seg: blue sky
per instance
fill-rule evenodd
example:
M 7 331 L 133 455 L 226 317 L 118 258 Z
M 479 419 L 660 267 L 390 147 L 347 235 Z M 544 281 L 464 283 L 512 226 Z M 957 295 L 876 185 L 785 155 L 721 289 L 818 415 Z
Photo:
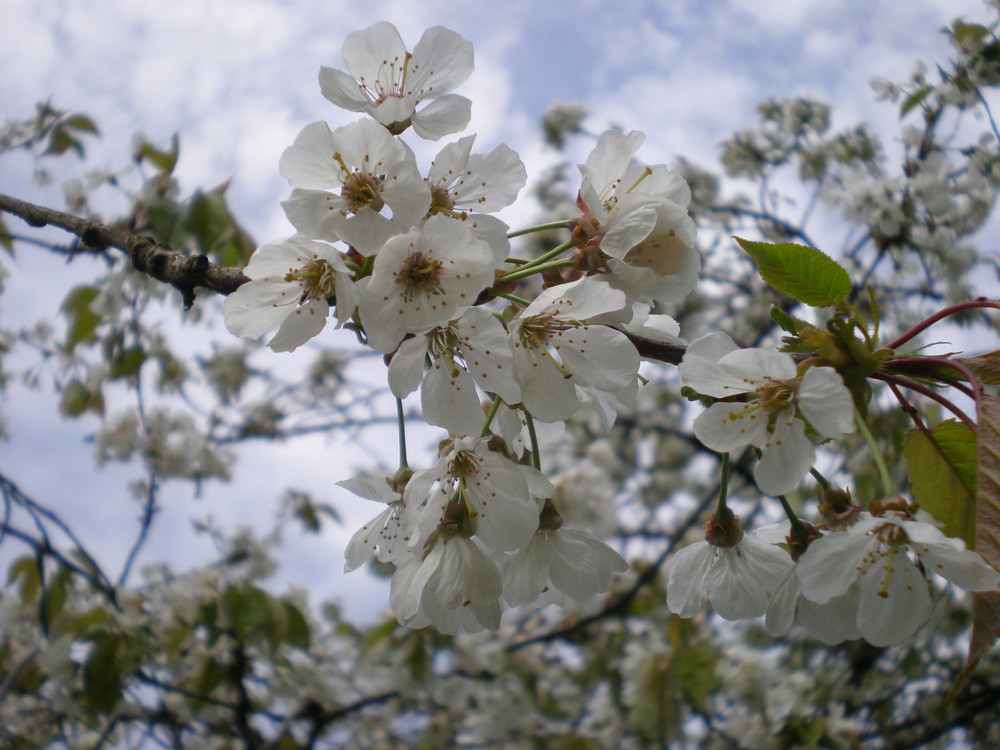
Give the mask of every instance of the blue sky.
M 380 20 L 394 21 L 411 47 L 427 26 L 446 25 L 474 42 L 477 70 L 459 92 L 474 100 L 470 132 L 478 132 L 477 151 L 505 141 L 522 155 L 532 179 L 560 157 L 540 144 L 538 115 L 552 100 L 581 101 L 593 112 L 588 124 L 595 132 L 612 123 L 648 134 L 639 158 L 649 163 L 672 162 L 677 155 L 714 167 L 720 141 L 751 121 L 756 105 L 765 98 L 804 95 L 835 103 L 834 125 L 846 126 L 863 119 L 885 133 L 897 125 L 895 106 L 875 103 L 867 82 L 875 75 L 904 79 L 916 59 L 944 60 L 950 53 L 941 29 L 957 16 L 988 18 L 980 0 L 641 0 L 626 2 L 510 0 L 501 4 L 430 1 L 250 0 L 6 0 L 0 30 L 0 118 L 29 115 L 36 101 L 50 97 L 56 106 L 91 113 L 104 133 L 91 147 L 90 167 L 119 167 L 128 161 L 130 139 L 136 131 L 163 145 L 175 131 L 183 137 L 178 174 L 185 192 L 231 180 L 230 199 L 246 227 L 261 242 L 289 231 L 279 205 L 290 189 L 277 173 L 278 157 L 304 125 L 322 118 L 337 126 L 356 119 L 321 98 L 316 78 L 320 65 L 341 67 L 340 48 L 346 34 Z M 227 526 L 251 519 L 265 527 L 281 488 L 290 483 L 336 500 L 346 517 L 359 522 L 378 510 L 331 486 L 367 461 L 367 453 L 390 437 L 373 433 L 368 445 L 336 446 L 320 440 L 292 449 L 253 445 L 231 487 L 208 489 L 202 502 L 175 488 L 150 550 L 152 555 L 198 559 L 211 551 L 187 531 L 187 517 L 211 513 Z M 50 398 L 22 392 L 16 404 L 5 405 L 16 440 L 5 446 L 0 464 L 42 500 L 62 505 L 94 539 L 115 522 L 130 528 L 136 511 L 120 491 L 106 492 L 128 471 L 92 469 L 90 449 L 80 441 L 95 425 L 60 421 Z M 318 539 L 292 540 L 280 580 L 311 586 L 319 597 L 339 596 L 354 614 L 368 615 L 386 601 L 383 592 L 372 595 L 362 573 L 343 578 L 340 547 L 352 531 L 345 527 Z M 54 258 L 24 251 L 0 301 L 0 312 L 9 323 L 56 315 L 63 294 L 81 273 Z M 59 191 L 31 184 L 31 161 L 16 155 L 0 163 L 0 191 L 59 206 Z M 131 537 L 103 540 L 108 556 L 120 555 Z M 50 470 L 53 446 L 67 457 L 57 473 Z M 507 213 L 509 223 L 531 218 L 528 206 Z M 441 144 L 418 148 L 418 156 L 429 159 Z M 102 200 L 113 211 L 116 199 L 108 193 Z M 587 143 L 574 156 L 582 161 Z

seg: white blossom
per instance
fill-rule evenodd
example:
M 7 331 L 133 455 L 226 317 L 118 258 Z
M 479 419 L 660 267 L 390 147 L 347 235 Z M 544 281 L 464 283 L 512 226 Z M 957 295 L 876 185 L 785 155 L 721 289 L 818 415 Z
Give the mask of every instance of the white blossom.
M 443 427 L 456 434 L 477 434 L 482 428 L 484 417 L 476 387 L 499 396 L 509 405 L 520 402 L 520 389 L 513 377 L 513 355 L 509 346 L 505 329 L 493 314 L 479 307 L 472 307 L 456 320 L 404 341 L 393 355 L 388 368 L 389 386 L 395 396 L 402 399 L 420 387 L 423 417 L 431 424 Z M 432 363 L 425 371 L 425 359 L 430 356 Z
M 470 154 L 476 135 L 469 135 L 444 147 L 433 161 L 426 181 L 431 191 L 431 214 L 439 213 L 467 223 L 474 235 L 488 244 L 493 252 L 496 266 L 503 263 L 510 254 L 510 242 L 506 235 L 509 228 L 505 223 L 489 214 L 511 205 L 527 180 L 526 170 L 517 153 L 502 143 L 484 154 Z
M 486 243 L 476 239 L 466 225 L 439 215 L 430 217 L 423 225 L 391 238 L 376 256 L 370 281 L 360 295 L 359 303 L 362 320 L 371 346 L 386 353 L 392 352 L 407 333 L 422 333 L 449 320 L 474 304 L 479 294 L 494 281 L 493 255 Z
M 306 126 L 282 155 L 279 167 L 281 174 L 294 187 L 291 197 L 282 203 L 288 219 L 298 231 L 318 239 L 343 240 L 364 256 L 375 254 L 390 236 L 408 230 L 426 215 L 430 201 L 429 189 L 421 178 L 412 151 L 376 123 L 364 120 L 331 130 L 325 122 L 316 122 Z
M 341 480 L 336 484 L 365 499 L 385 503 L 387 507 L 374 518 L 366 523 L 352 536 L 345 549 L 345 572 L 353 571 L 369 560 L 377 552 L 378 561 L 399 563 L 406 559 L 409 539 L 408 530 L 403 524 L 403 513 L 404 507 L 401 494 L 395 490 L 385 480 L 363 477 Z
M 510 324 L 510 338 L 514 353 L 515 375 L 521 386 L 523 404 L 534 417 L 543 421 L 566 420 L 576 411 L 580 403 L 577 386 L 590 386 L 602 391 L 614 392 L 623 391 L 634 385 L 638 374 L 639 356 L 634 346 L 623 333 L 603 325 L 587 325 L 589 318 L 621 309 L 625 303 L 625 294 L 595 279 L 586 277 L 545 290 Z
M 683 617 L 693 617 L 701 611 L 706 600 L 723 619 L 733 620 L 757 617 L 765 613 L 770 593 L 775 590 L 783 576 L 792 565 L 789 555 L 778 547 L 756 537 L 752 532 L 744 534 L 734 546 L 717 546 L 707 541 L 699 541 L 677 552 L 668 566 L 667 605 L 672 612 Z
M 758 487 L 767 494 L 778 495 L 791 491 L 815 462 L 815 450 L 805 431 L 804 416 L 822 437 L 839 438 L 854 431 L 853 400 L 840 375 L 830 367 L 812 367 L 800 378 L 790 354 L 760 348 L 740 350 L 727 334 L 715 331 L 691 343 L 678 369 L 684 384 L 705 395 L 721 399 L 746 394 L 746 402 L 717 402 L 693 422 L 696 437 L 714 451 L 729 452 L 748 444 L 763 448 L 763 456 L 755 467 L 754 474 Z
M 291 351 L 319 333 L 323 329 L 330 311 L 329 300 L 336 298 L 337 314 L 341 322 L 350 318 L 356 307 L 351 275 L 340 253 L 332 246 L 297 235 L 263 245 L 255 251 L 243 272 L 250 280 L 228 296 L 223 305 L 226 326 L 233 335 L 256 338 L 277 327 L 277 332 L 268 344 L 274 351 Z
M 387 22 L 379 22 L 365 29 L 351 32 L 341 49 L 349 74 L 329 67 L 321 67 L 319 81 L 322 94 L 333 103 L 351 111 L 366 113 L 394 134 L 400 133 L 411 124 L 418 135 L 433 140 L 465 128 L 471 116 L 471 103 L 467 98 L 449 93 L 471 75 L 474 65 L 473 44 L 454 32 L 439 26 L 426 30 L 412 52 L 408 51 L 396 27 Z M 424 101 L 430 102 L 417 113 L 416 108 Z
M 804 598 L 821 605 L 847 594 L 856 586 L 858 599 L 857 628 L 863 638 L 876 646 L 901 645 L 930 617 L 932 601 L 928 580 L 932 572 L 969 591 L 995 591 L 1000 589 L 1000 574 L 977 554 L 967 549 L 961 540 L 947 537 L 931 523 L 919 520 L 907 511 L 890 509 L 858 521 L 846 531 L 830 533 L 812 543 L 796 566 Z

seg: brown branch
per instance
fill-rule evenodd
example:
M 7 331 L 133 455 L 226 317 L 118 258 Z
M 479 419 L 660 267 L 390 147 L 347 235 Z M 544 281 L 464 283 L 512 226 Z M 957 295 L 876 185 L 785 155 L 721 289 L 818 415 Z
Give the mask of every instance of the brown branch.
M 79 237 L 82 243 L 91 248 L 100 249 L 111 247 L 121 250 L 130 258 L 134 268 L 162 282 L 170 284 L 181 292 L 185 310 L 194 304 L 196 287 L 203 287 L 224 295 L 230 294 L 249 280 L 240 269 L 215 265 L 204 255 L 190 255 L 182 251 L 161 245 L 148 238 L 123 229 L 87 220 L 62 212 L 28 203 L 12 197 L 0 194 L 0 210 L 8 212 L 21 218 L 31 226 L 40 227 L 51 225 L 59 227 Z

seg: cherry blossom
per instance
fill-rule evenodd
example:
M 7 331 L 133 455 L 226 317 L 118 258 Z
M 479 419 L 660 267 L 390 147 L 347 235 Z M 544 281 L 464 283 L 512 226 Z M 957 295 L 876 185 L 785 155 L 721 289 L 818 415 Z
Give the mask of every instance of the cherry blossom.
M 462 223 L 438 215 L 431 217 L 421 226 L 391 238 L 376 256 L 371 278 L 359 296 L 359 306 L 370 346 L 386 353 L 392 352 L 407 333 L 422 333 L 449 320 L 474 304 L 478 296 L 494 279 L 493 255 L 486 243 L 473 237 L 470 229 Z
M 377 557 L 380 562 L 400 563 L 408 557 L 406 551 L 409 538 L 403 524 L 403 505 L 401 493 L 390 486 L 389 481 L 365 477 L 357 477 L 335 483 L 364 499 L 385 503 L 387 507 L 374 518 L 365 524 L 352 536 L 345 549 L 345 572 L 353 571 L 369 560 L 377 552 Z
M 453 31 L 439 26 L 426 30 L 412 52 L 408 51 L 396 27 L 389 22 L 379 22 L 365 29 L 352 32 L 345 41 L 341 51 L 349 73 L 323 66 L 319 75 L 320 91 L 331 102 L 350 111 L 367 113 L 395 136 L 411 125 L 419 136 L 433 140 L 465 128 L 471 116 L 471 102 L 465 97 L 449 93 L 471 75 L 474 65 L 473 44 Z M 416 108 L 424 101 L 430 102 L 417 113 Z
M 639 356 L 634 346 L 623 333 L 603 325 L 587 325 L 588 318 L 619 310 L 625 305 L 625 294 L 595 279 L 584 277 L 576 281 L 544 290 L 509 326 L 510 338 L 514 353 L 515 375 L 521 386 L 523 404 L 534 417 L 543 421 L 567 420 L 581 404 L 576 386 L 590 386 L 601 391 L 620 392 L 634 386 L 638 374 Z
M 767 494 L 778 495 L 791 491 L 815 462 L 815 450 L 805 431 L 803 416 L 822 437 L 839 438 L 854 431 L 853 400 L 840 375 L 830 367 L 812 367 L 800 378 L 791 355 L 761 348 L 740 350 L 728 335 L 716 331 L 692 342 L 678 368 L 684 384 L 707 396 L 722 398 L 746 395 L 746 402 L 717 402 L 694 421 L 694 433 L 707 447 L 720 452 L 729 452 L 745 445 L 753 445 L 763 449 L 762 457 L 755 467 L 754 474 L 758 487 Z
M 728 620 L 754 618 L 764 614 L 767 608 L 769 596 L 777 587 L 792 563 L 786 552 L 749 532 L 742 535 L 738 542 L 730 546 L 723 546 L 706 541 L 700 541 L 682 549 L 675 554 L 668 568 L 667 605 L 671 611 L 683 617 L 693 617 L 701 611 L 706 600 L 721 617 Z
M 647 300 L 670 302 L 681 298 L 694 288 L 700 263 L 699 255 L 694 246 L 696 228 L 687 211 L 691 198 L 690 188 L 681 176 L 662 165 L 649 167 L 636 164 L 631 160 L 646 136 L 639 132 L 605 131 L 584 165 L 579 166 L 583 178 L 578 201 L 582 214 L 573 221 L 574 235 L 584 241 L 583 248 L 599 251 L 599 256 L 590 262 L 593 267 L 611 275 L 623 287 Z
M 551 501 L 546 501 L 540 514 L 539 529 L 508 563 L 503 580 L 503 598 L 511 606 L 535 602 L 564 604 L 566 599 L 582 600 L 607 590 L 610 586 L 612 574 L 628 570 L 628 565 L 622 557 L 606 544 L 585 531 L 562 528 L 562 520 Z
M 401 565 L 391 579 L 390 605 L 399 622 L 415 629 L 432 624 L 443 633 L 454 634 L 461 631 L 476 632 L 486 629 L 495 630 L 500 626 L 502 579 L 496 564 L 481 550 L 474 540 L 448 529 L 441 529 L 422 551 Z
M 937 527 L 913 514 L 913 506 L 891 501 L 881 512 L 861 519 L 846 531 L 831 533 L 813 542 L 796 566 L 804 598 L 821 605 L 858 589 L 857 628 L 863 638 L 876 646 L 899 645 L 907 641 L 930 616 L 932 601 L 928 580 L 932 571 L 968 591 L 1000 591 L 1000 574 L 977 554 L 967 549 L 961 540 L 945 536 Z
M 470 154 L 476 135 L 470 135 L 444 147 L 433 161 L 426 181 L 431 189 L 431 214 L 440 213 L 468 223 L 474 235 L 490 244 L 497 266 L 505 261 L 510 251 L 510 243 L 506 235 L 509 228 L 504 222 L 488 214 L 512 204 L 528 178 L 525 167 L 516 153 L 506 145 L 500 144 L 484 154 Z
M 401 399 L 420 387 L 423 416 L 429 423 L 446 428 L 456 434 L 476 434 L 483 428 L 483 414 L 476 385 L 487 392 L 496 394 L 509 404 L 520 402 L 520 389 L 513 377 L 513 355 L 508 344 L 507 333 L 500 322 L 489 311 L 473 306 L 456 320 L 404 341 L 393 355 L 388 368 L 389 386 L 395 396 Z M 433 363 L 425 372 L 425 360 L 429 356 Z
M 351 275 L 341 255 L 333 246 L 297 235 L 265 244 L 256 250 L 243 272 L 251 281 L 242 285 L 226 298 L 223 307 L 226 326 L 233 335 L 256 338 L 277 327 L 278 331 L 268 344 L 273 351 L 291 351 L 315 336 L 323 329 L 330 311 L 330 300 L 336 299 L 338 316 L 342 322 L 353 314 L 356 306 Z
M 413 154 L 404 144 L 374 122 L 364 120 L 331 130 L 325 122 L 317 122 L 306 126 L 282 155 L 279 166 L 281 174 L 294 187 L 291 197 L 282 203 L 289 220 L 298 231 L 319 239 L 343 240 L 363 255 L 373 255 L 392 234 L 407 231 L 425 216 L 430 202 L 430 191 L 420 176 Z

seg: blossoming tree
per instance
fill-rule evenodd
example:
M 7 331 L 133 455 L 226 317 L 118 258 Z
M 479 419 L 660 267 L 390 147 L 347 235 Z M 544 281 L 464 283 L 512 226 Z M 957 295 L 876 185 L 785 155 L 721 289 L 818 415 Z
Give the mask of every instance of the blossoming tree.
M 321 95 L 359 117 L 348 125 L 304 124 L 277 167 L 292 189 L 282 205 L 295 234 L 254 246 L 229 211 L 222 188 L 180 200 L 171 177 L 179 149 L 140 142 L 135 158 L 153 169 L 122 222 L 100 222 L 79 193 L 71 214 L 0 195 L 0 240 L 9 250 L 30 243 L 107 262 L 98 277 L 66 296 L 64 338 L 46 328 L 3 332 L 3 349 L 29 344 L 50 364 L 66 418 L 103 417 L 95 436 L 99 460 L 140 463 L 141 528 L 119 574 L 107 569 L 66 519 L 1 473 L 0 543 L 16 549 L 0 604 L 0 738 L 3 747 L 638 747 L 692 744 L 725 747 L 842 747 L 1000 742 L 997 642 L 1000 625 L 1000 353 L 930 353 L 921 335 L 988 337 L 1000 302 L 976 295 L 972 275 L 997 264 L 971 242 L 990 214 L 1000 185 L 1000 137 L 988 101 L 1000 81 L 1000 41 L 986 25 L 957 21 L 948 31 L 957 57 L 935 77 L 877 83 L 880 96 L 899 105 L 906 160 L 897 174 L 866 127 L 829 134 L 829 108 L 808 99 L 765 102 L 758 123 L 725 143 L 726 175 L 763 184 L 760 204 L 725 196 L 716 176 L 689 165 L 646 164 L 641 132 L 601 131 L 568 194 L 558 192 L 565 179 L 537 180 L 539 225 L 512 229 L 494 214 L 524 197 L 527 169 L 507 145 L 476 152 L 468 99 L 453 92 L 474 72 L 472 43 L 444 27 L 430 28 L 411 50 L 389 22 L 352 32 L 342 49 L 346 70 L 322 68 Z M 204 528 L 221 549 L 216 564 L 179 571 L 164 563 L 134 575 L 165 481 L 224 479 L 241 441 L 352 429 L 387 420 L 401 435 L 393 469 L 329 480 L 382 509 L 349 539 L 343 566 L 389 576 L 389 618 L 368 629 L 265 584 L 279 540 Z M 226 295 L 220 313 L 233 339 L 210 358 L 189 362 L 151 319 L 151 304 L 173 286 L 191 315 L 218 315 L 207 291 Z M 35 149 L 43 159 L 83 149 L 95 123 L 44 104 L 33 120 L 8 124 L 0 150 Z M 852 244 L 819 249 L 804 218 L 789 219 L 771 179 L 797 169 L 797 189 L 840 211 Z M 276 358 L 303 346 L 318 353 L 311 369 L 286 381 L 247 362 L 262 339 Z M 316 532 L 337 510 L 292 488 L 284 495 L 285 516 Z M 437 458 L 411 467 L 404 431 L 417 420 L 437 429 Z M 585 133 L 583 111 L 557 106 L 545 122 L 553 146 Z M 387 365 L 381 384 L 354 381 L 346 353 L 375 353 Z M 69 248 L 23 232 L 15 220 L 64 228 L 77 238 Z M 428 164 L 419 163 L 411 142 L 451 138 Z M 970 113 L 984 117 L 990 130 L 962 141 Z M 402 401 L 419 391 L 419 413 Z M 111 399 L 133 404 L 111 414 Z

